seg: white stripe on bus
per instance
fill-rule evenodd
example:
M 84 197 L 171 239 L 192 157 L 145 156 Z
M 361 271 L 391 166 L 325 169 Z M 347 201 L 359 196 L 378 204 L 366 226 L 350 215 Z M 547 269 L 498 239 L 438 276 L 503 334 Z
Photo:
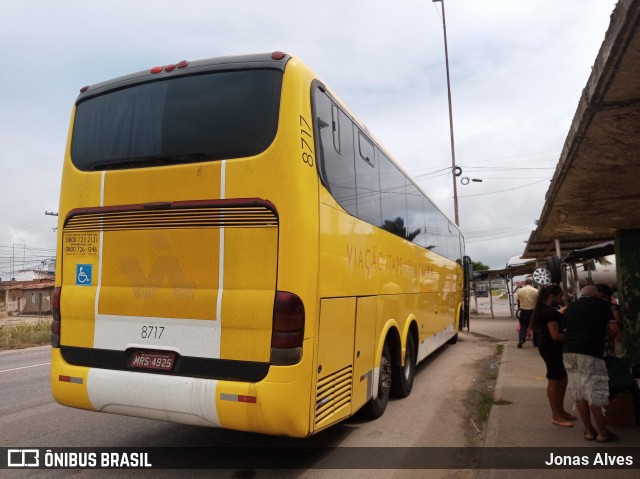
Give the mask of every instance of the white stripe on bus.
M 192 356 L 213 359 L 219 359 L 220 332 L 217 321 L 202 319 L 155 317 L 98 314 L 95 321 L 94 348 L 108 349 L 122 351 L 132 348 L 152 349 L 174 351 L 183 356 Z M 144 334 L 144 331 L 152 331 L 152 334 Z
M 103 252 L 103 229 L 101 224 L 99 235 L 98 267 L 97 284 L 94 307 L 94 322 L 98 315 L 98 310 L 99 298 L 101 287 L 102 264 Z M 100 207 L 104 207 L 104 197 L 105 181 L 106 171 L 103 171 L 101 176 L 100 199 Z M 95 333 L 94 335 L 94 344 L 95 342 Z
M 215 326 L 218 330 L 217 337 L 219 341 L 212 346 L 215 348 L 214 356 L 220 358 L 221 337 L 222 303 L 224 287 L 224 255 L 225 247 L 224 242 L 225 236 L 224 221 L 224 217 L 223 215 L 222 225 L 220 229 L 219 262 L 219 284 L 216 307 L 216 317 Z M 225 199 L 226 193 L 226 160 L 222 160 L 221 163 L 220 188 L 220 199 Z

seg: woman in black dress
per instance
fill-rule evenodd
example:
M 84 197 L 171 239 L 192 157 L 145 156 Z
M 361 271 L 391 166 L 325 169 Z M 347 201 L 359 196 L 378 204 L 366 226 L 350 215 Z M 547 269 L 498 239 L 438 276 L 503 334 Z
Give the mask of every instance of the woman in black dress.
M 532 319 L 532 328 L 539 333 L 539 353 L 545 362 L 547 370 L 546 376 L 548 380 L 547 392 L 552 414 L 552 424 L 564 427 L 572 427 L 575 416 L 565 411 L 564 406 L 564 400 L 568 383 L 566 371 L 563 364 L 563 345 L 564 335 L 561 328 L 562 314 L 554 307 L 561 302 L 563 292 L 559 285 L 548 285 L 540 290 Z

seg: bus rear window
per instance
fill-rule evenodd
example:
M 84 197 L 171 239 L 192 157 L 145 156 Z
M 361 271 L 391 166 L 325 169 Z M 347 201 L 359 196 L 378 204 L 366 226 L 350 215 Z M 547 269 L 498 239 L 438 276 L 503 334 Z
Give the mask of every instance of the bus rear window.
M 261 153 L 271 144 L 277 131 L 282 79 L 282 71 L 263 69 L 217 72 L 169 79 L 136 85 L 87 99 L 78 103 L 75 117 L 71 150 L 71 158 L 74 165 L 84 171 L 125 168 L 132 168 L 246 157 Z

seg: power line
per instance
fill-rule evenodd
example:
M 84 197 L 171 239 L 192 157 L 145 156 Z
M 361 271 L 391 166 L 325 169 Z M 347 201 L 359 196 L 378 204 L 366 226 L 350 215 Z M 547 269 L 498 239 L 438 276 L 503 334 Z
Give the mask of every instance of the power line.
M 511 160 L 513 161 L 506 161 L 503 166 L 485 166 L 487 168 L 501 169 L 511 167 L 515 164 L 524 163 L 530 163 L 546 159 L 555 161 L 560 152 L 558 151 L 548 151 L 546 152 L 541 152 L 518 155 L 477 160 L 471 160 L 460 163 L 456 165 L 465 168 L 482 168 L 483 166 L 475 166 L 500 161 Z M 436 168 L 425 173 L 421 173 L 415 176 L 420 177 L 424 175 L 430 175 L 440 171 L 451 170 L 450 165 L 442 168 Z M 409 170 L 410 173 L 414 174 L 427 168 L 418 168 L 416 169 Z M 549 155 L 553 153 L 553 157 L 545 158 L 538 155 Z M 543 169 L 555 169 L 555 165 L 548 167 L 543 167 Z M 536 167 L 520 167 L 516 169 L 527 169 L 534 168 Z
M 503 238 L 515 236 L 519 236 L 533 229 L 534 225 L 530 223 L 524 223 L 526 224 L 508 225 L 477 230 L 465 232 L 465 243 L 468 244 L 478 243 L 488 241 L 492 241 L 498 238 Z
M 550 179 L 551 178 L 546 178 L 541 180 L 534 182 L 522 185 L 507 189 L 491 192 L 486 193 L 482 193 L 467 195 L 463 195 L 459 197 L 463 198 L 470 197 L 483 196 L 502 193 L 519 189 L 537 184 L 538 184 L 545 181 L 549 181 Z
M 503 171 L 526 170 L 552 170 L 556 167 L 511 167 L 499 166 L 493 167 L 489 166 L 481 167 L 458 165 L 470 169 L 474 171 Z
M 542 159 L 540 158 L 535 158 L 536 156 L 541 155 L 549 155 L 553 154 L 554 159 L 558 157 L 561 151 L 558 150 L 552 150 L 554 151 L 541 152 L 526 154 L 503 157 L 472 161 L 466 163 L 477 163 L 486 162 L 486 163 L 498 161 L 509 160 L 515 160 L 508 163 L 514 163 L 529 162 Z
M 56 250 L 37 247 L 29 247 L 25 244 L 21 244 L 11 243 L 13 244 L 0 245 L 0 277 L 7 276 L 13 278 L 16 272 L 42 269 L 45 264 L 55 258 Z

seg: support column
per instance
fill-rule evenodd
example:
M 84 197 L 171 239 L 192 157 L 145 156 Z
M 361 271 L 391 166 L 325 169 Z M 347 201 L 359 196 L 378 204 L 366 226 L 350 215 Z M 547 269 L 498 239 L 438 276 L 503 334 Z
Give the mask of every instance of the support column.
M 617 267 L 617 279 L 620 301 L 620 307 L 626 335 L 626 342 L 627 354 L 633 364 L 640 362 L 640 230 L 619 231 L 615 241 L 615 247 Z

